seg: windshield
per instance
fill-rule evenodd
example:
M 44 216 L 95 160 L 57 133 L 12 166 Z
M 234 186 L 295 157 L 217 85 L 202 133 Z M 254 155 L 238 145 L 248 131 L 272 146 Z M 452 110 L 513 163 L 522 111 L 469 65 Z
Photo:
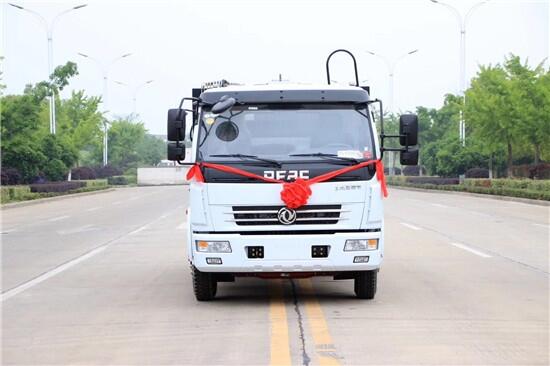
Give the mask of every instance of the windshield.
M 373 142 L 366 106 L 315 104 L 273 104 L 269 105 L 252 105 L 236 106 L 220 115 L 216 115 L 204 110 L 202 115 L 199 137 L 199 158 L 206 161 L 239 160 L 238 155 L 247 155 L 281 161 L 304 160 L 322 160 L 322 155 L 356 159 L 370 159 L 374 157 Z

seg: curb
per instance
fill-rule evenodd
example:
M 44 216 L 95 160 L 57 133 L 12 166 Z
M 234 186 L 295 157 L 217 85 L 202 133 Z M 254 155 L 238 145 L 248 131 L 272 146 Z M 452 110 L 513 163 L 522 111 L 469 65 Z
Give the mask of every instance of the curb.
M 549 207 L 550 205 L 550 201 L 539 200 L 507 196 L 502 196 L 486 194 L 475 193 L 467 192 L 451 191 L 432 189 L 427 189 L 412 187 L 401 186 L 387 185 L 392 189 L 397 189 L 414 191 L 435 193 L 450 194 L 482 198 L 497 200 L 510 201 Z
M 88 192 L 76 193 L 44 198 L 19 202 L 4 204 L 0 205 L 0 209 L 3 210 L 7 209 L 27 206 L 54 201 L 85 196 L 103 193 L 115 191 L 117 188 L 108 188 L 106 189 L 99 190 Z

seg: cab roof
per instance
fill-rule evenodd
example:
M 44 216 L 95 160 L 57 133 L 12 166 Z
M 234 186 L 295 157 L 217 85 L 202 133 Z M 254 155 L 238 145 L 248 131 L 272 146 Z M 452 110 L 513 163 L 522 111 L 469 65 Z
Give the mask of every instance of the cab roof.
M 226 95 L 235 98 L 238 102 L 245 103 L 308 103 L 331 102 L 342 103 L 346 102 L 351 103 L 364 103 L 369 101 L 369 94 L 364 88 L 355 86 L 349 86 L 337 84 L 296 84 L 277 83 L 273 84 L 247 85 L 229 85 L 225 87 L 214 88 L 203 91 L 200 97 L 203 101 L 209 104 L 216 103 L 221 97 Z

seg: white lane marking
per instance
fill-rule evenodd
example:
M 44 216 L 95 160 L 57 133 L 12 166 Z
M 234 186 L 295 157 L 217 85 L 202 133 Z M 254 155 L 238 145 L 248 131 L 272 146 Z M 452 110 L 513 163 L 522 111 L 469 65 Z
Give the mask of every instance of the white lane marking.
M 59 216 L 57 217 L 56 217 L 46 220 L 50 222 L 60 221 L 68 218 L 71 216 Z
M 402 225 L 413 230 L 419 231 L 422 230 L 422 229 L 414 225 L 408 223 L 402 222 L 401 221 L 401 225 Z
M 166 214 L 162 215 L 158 218 L 160 219 L 164 219 L 169 216 L 167 215 L 169 214 Z
M 140 227 L 133 231 L 128 234 L 128 235 L 132 235 L 140 232 L 144 230 L 148 227 L 149 224 L 147 224 L 145 225 Z
M 122 201 L 115 201 L 111 203 L 113 204 L 111 205 L 118 205 L 122 203 Z
M 140 196 L 136 196 L 129 199 L 131 201 L 136 200 L 140 198 Z
M 102 252 L 110 246 L 124 237 L 141 231 L 145 229 L 150 225 L 158 221 L 161 218 L 157 218 L 129 233 L 121 236 L 76 258 L 57 267 L 35 278 L 16 287 L 2 293 L 0 300 L 2 302 L 34 286 L 41 283 L 54 276 Z M 173 210 L 164 215 L 167 216 L 176 210 Z
M 182 222 L 177 228 L 177 230 L 183 230 L 187 228 L 187 222 L 185 221 L 186 222 Z
M 475 211 L 472 211 L 468 210 L 471 214 L 476 215 L 482 217 L 493 217 L 492 215 L 479 212 Z
M 450 206 L 442 204 L 436 203 L 431 203 L 432 206 L 442 208 L 449 208 Z
M 448 244 L 450 244 L 456 247 L 467 251 L 477 255 L 484 258 L 491 258 L 492 256 L 477 250 L 462 244 L 452 242 Z
M 550 228 L 550 225 L 545 224 L 533 223 L 532 224 L 532 225 L 545 228 L 546 229 Z
M 32 287 L 62 272 L 74 266 L 79 263 L 84 261 L 100 253 L 106 249 L 109 244 L 106 244 L 83 255 L 61 265 L 21 285 L 2 293 L 1 300 L 2 302 Z
M 100 209 L 100 207 L 93 207 L 85 210 L 88 212 L 90 212 L 95 211 Z
M 83 232 L 95 230 L 97 230 L 97 228 L 90 224 L 71 229 L 57 231 L 57 233 L 61 235 L 65 235 Z

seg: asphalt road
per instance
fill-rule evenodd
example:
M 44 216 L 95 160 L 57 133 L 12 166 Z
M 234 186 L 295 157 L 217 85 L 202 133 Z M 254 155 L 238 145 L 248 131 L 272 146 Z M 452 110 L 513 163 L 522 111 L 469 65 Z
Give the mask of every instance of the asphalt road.
M 4 210 L 2 220 L 2 364 L 220 364 L 243 365 L 276 364 L 412 364 L 547 365 L 549 361 L 549 207 L 450 194 L 417 192 L 391 189 L 386 205 L 386 253 L 375 300 L 356 300 L 351 281 L 334 281 L 327 279 L 270 281 L 246 279 L 220 285 L 217 301 L 202 304 L 194 301 L 185 251 L 185 209 L 188 190 L 184 187 L 125 188 L 111 192 Z

